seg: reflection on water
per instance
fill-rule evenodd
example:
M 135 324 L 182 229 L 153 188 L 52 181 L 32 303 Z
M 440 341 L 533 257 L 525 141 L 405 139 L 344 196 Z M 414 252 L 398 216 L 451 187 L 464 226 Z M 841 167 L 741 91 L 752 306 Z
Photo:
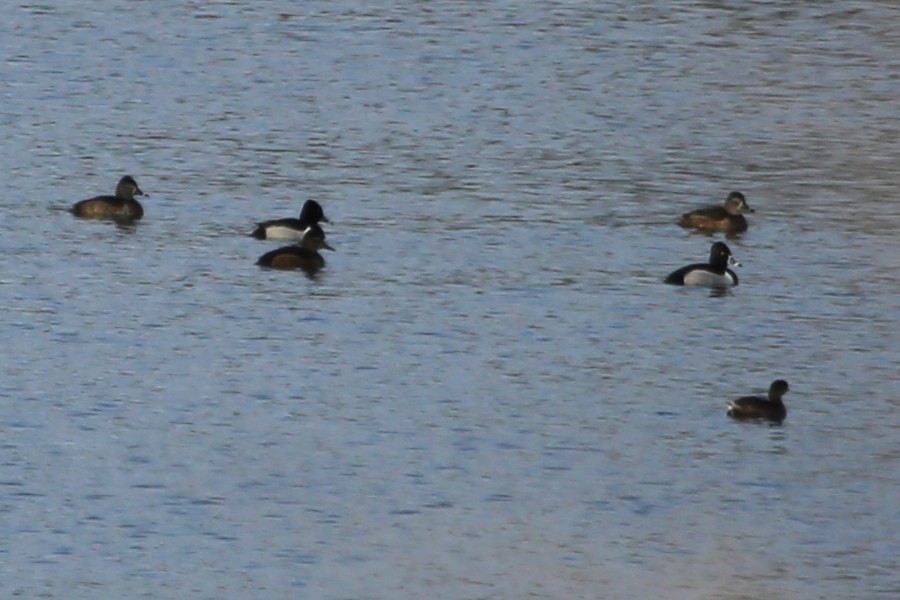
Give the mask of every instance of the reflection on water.
M 896 8 L 877 1 L 835 6 L 616 3 L 535 5 L 434 3 L 363 9 L 354 3 L 277 3 L 265 5 L 160 3 L 15 7 L 0 26 L 8 49 L 1 116 L 8 142 L 0 160 L 7 177 L 0 297 L 4 310 L 0 492 L 9 533 L 2 590 L 10 597 L 111 598 L 152 596 L 378 598 L 418 597 L 501 598 L 894 598 L 897 594 L 896 488 L 898 257 L 895 247 L 898 132 Z M 743 264 L 734 290 L 682 289 L 662 284 L 664 275 L 719 237 L 681 230 L 674 222 L 684 211 L 715 200 L 740 188 L 755 209 L 747 232 L 727 242 Z M 320 201 L 331 219 L 327 239 L 338 248 L 315 278 L 257 268 L 256 257 L 278 246 L 246 237 L 256 220 L 291 213 L 308 197 Z M 67 208 L 124 171 L 153 191 L 135 226 L 75 220 Z M 761 389 L 778 376 L 792 381 L 782 427 L 731 422 L 725 415 L 726 401 Z

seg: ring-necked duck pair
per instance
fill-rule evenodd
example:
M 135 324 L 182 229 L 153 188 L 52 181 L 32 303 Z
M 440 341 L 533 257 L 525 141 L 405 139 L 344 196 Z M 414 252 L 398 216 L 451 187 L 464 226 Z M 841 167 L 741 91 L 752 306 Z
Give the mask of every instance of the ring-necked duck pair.
M 326 241 L 324 231 L 318 223 L 323 222 L 330 223 L 319 203 L 314 200 L 307 200 L 302 207 L 299 218 L 288 218 L 271 220 L 258 223 L 256 228 L 250 235 L 257 239 L 293 240 L 295 244 L 279 248 L 266 253 L 258 259 L 257 264 L 265 267 L 288 270 L 299 269 L 309 272 L 317 271 L 325 266 L 325 260 L 318 251 L 322 249 L 335 250 Z
M 710 206 L 694 210 L 682 215 L 678 222 L 681 227 L 699 229 L 705 231 L 719 231 L 727 233 L 740 233 L 746 231 L 748 227 L 747 219 L 742 214 L 754 212 L 747 203 L 743 194 L 737 190 L 729 194 L 723 205 Z
M 666 283 L 681 285 L 694 285 L 710 287 L 727 287 L 739 285 L 738 276 L 728 267 L 741 265 L 734 258 L 729 247 L 724 242 L 716 242 L 711 246 L 709 262 L 689 265 L 675 271 L 665 279 Z M 743 213 L 755 212 L 749 206 L 744 195 L 738 191 L 732 191 L 726 199 L 724 205 L 700 208 L 684 214 L 677 223 L 683 227 L 700 229 L 706 231 L 719 231 L 727 233 L 738 233 L 746 231 L 748 225 Z
M 731 270 L 728 266 L 740 266 L 733 256 L 728 246 L 722 242 L 717 242 L 711 245 L 709 263 L 697 263 L 685 266 L 669 274 L 664 281 L 669 284 L 712 287 L 717 288 L 734 286 L 738 285 L 739 280 L 735 272 Z
M 737 420 L 760 419 L 781 422 L 786 418 L 787 411 L 782 398 L 789 390 L 789 384 L 784 380 L 779 379 L 773 382 L 770 387 L 766 398 L 755 396 L 742 397 L 729 402 L 727 415 Z
M 95 197 L 77 202 L 71 209 L 75 216 L 86 218 L 110 219 L 122 222 L 132 222 L 141 219 L 144 213 L 142 206 L 134 197 L 144 195 L 133 177 L 126 175 L 119 180 L 114 195 L 104 195 Z

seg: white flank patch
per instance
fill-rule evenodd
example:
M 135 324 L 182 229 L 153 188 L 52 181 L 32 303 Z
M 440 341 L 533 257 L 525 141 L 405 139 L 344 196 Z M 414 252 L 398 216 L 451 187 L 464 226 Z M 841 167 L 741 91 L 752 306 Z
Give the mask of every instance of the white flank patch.
M 700 270 L 693 270 L 684 277 L 684 284 L 688 285 L 712 287 L 725 287 L 734 285 L 734 280 L 728 272 L 720 275 L 708 271 Z
M 304 232 L 289 227 L 279 226 L 271 226 L 266 229 L 266 238 L 276 240 L 298 240 L 302 239 Z

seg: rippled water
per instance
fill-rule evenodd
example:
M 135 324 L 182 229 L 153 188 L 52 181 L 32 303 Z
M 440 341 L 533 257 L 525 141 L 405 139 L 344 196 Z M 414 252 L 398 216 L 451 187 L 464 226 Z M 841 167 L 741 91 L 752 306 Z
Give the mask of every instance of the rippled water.
M 900 179 L 900 8 L 889 2 L 816 3 L 766 2 L 738 9 L 727 3 L 395 3 L 385 9 L 354 2 L 110 2 L 18 4 L 0 22 L 4 188 L 0 333 L 5 341 L 0 384 L 0 596 L 31 598 L 716 598 L 896 598 L 900 596 L 898 520 L 898 366 Z M 722 200 L 733 188 L 742 190 L 755 210 L 748 233 L 727 241 L 743 264 L 740 286 L 723 295 L 662 285 L 666 272 L 706 257 L 712 237 L 680 230 L 673 222 L 685 209 Z M 328 266 L 315 277 L 258 269 L 253 261 L 274 245 L 246 238 L 255 220 L 294 215 L 309 196 L 320 200 L 330 218 Z M 87 196 L 109 192 L 126 172 L 147 192 L 145 219 L 132 228 L 75 219 L 62 209 Z M 783 427 L 730 422 L 723 413 L 727 399 L 763 391 L 778 376 L 791 381 Z

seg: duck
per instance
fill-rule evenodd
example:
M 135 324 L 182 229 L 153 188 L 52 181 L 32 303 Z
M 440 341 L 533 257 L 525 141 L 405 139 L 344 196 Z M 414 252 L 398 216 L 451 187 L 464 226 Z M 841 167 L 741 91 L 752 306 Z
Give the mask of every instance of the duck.
M 300 239 L 301 245 L 310 249 L 317 250 L 325 249 L 334 251 L 333 247 L 327 243 L 324 230 L 317 224 L 313 224 L 306 229 Z
M 753 213 L 754 211 L 747 203 L 745 196 L 740 191 L 733 191 L 728 196 L 723 205 L 710 206 L 697 209 L 683 214 L 677 223 L 682 227 L 709 231 L 716 231 L 728 233 L 742 233 L 748 229 L 748 222 L 742 213 Z
M 767 398 L 753 396 L 741 397 L 728 403 L 727 416 L 737 419 L 762 419 L 779 422 L 783 421 L 786 417 L 787 411 L 782 399 L 785 393 L 789 391 L 789 386 L 786 380 L 777 379 L 770 386 Z
M 323 230 L 316 224 L 308 228 L 297 243 L 272 250 L 262 255 L 255 263 L 259 266 L 283 270 L 301 269 L 309 273 L 314 273 L 325 267 L 325 260 L 317 250 L 323 249 L 334 250 L 326 241 Z
M 302 207 L 299 218 L 287 218 L 264 221 L 257 223 L 257 227 L 250 235 L 257 239 L 288 240 L 301 241 L 310 226 L 317 226 L 321 222 L 330 223 L 321 206 L 316 200 L 307 200 Z
M 145 196 L 132 176 L 126 175 L 121 178 L 116 186 L 115 195 L 104 195 L 82 200 L 73 205 L 72 212 L 76 217 L 104 219 L 111 219 L 119 221 L 130 222 L 136 221 L 142 218 L 144 213 L 142 206 L 133 196 Z
M 735 260 L 729 247 L 723 242 L 716 242 L 711 245 L 709 263 L 697 263 L 685 266 L 669 274 L 665 279 L 665 283 L 678 285 L 701 286 L 719 288 L 737 286 L 739 282 L 737 274 L 728 267 L 741 265 Z

